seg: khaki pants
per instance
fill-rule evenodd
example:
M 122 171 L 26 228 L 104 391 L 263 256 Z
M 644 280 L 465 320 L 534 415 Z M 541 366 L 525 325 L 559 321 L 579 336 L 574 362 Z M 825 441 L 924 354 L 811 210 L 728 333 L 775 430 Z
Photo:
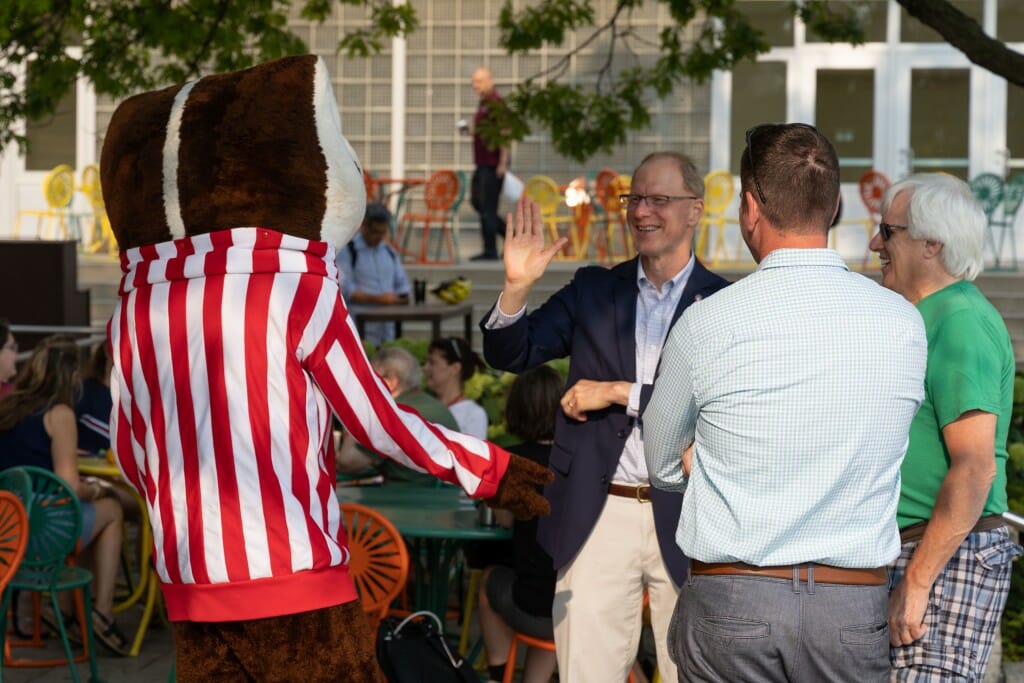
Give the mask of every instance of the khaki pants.
M 601 515 L 584 545 L 570 563 L 558 572 L 553 608 L 559 676 L 564 683 L 624 683 L 636 657 L 641 633 L 643 593 L 647 585 L 660 676 L 663 681 L 677 681 L 676 669 L 668 654 L 667 633 L 678 592 L 661 557 L 651 504 L 623 497 L 609 496 Z

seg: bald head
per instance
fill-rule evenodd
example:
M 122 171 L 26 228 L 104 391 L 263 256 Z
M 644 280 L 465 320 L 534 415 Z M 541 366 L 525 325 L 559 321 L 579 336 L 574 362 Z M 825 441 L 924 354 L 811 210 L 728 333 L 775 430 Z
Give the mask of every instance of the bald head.
M 472 86 L 475 92 L 482 97 L 490 94 L 494 88 L 494 82 L 492 73 L 488 67 L 479 67 L 474 72 L 472 78 Z

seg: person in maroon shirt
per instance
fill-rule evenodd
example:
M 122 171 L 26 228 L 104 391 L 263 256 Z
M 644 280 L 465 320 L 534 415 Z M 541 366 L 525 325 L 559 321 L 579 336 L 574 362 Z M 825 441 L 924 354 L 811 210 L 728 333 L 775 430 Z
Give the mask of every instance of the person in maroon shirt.
M 491 147 L 480 135 L 480 123 L 490 115 L 494 103 L 502 101 L 495 89 L 492 73 L 488 67 L 478 67 L 472 77 L 472 87 L 481 98 L 473 121 L 473 150 L 475 169 L 471 183 L 471 204 L 480 217 L 483 251 L 470 260 L 498 260 L 496 241 L 498 235 L 504 236 L 505 222 L 498 214 L 498 204 L 505 174 L 509 166 L 509 147 Z

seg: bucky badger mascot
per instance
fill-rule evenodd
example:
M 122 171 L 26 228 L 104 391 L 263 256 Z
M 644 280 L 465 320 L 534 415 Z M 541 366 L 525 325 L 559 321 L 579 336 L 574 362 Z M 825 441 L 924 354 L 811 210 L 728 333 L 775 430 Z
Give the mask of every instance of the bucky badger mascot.
M 114 112 L 101 154 L 102 186 L 111 224 L 121 250 L 120 300 L 108 327 L 113 362 L 111 435 L 121 471 L 144 498 L 153 528 L 155 562 L 176 641 L 178 678 L 182 681 L 381 681 L 372 634 L 348 571 L 349 552 L 335 494 L 332 412 L 359 441 L 394 460 L 460 486 L 468 493 L 525 517 L 548 511 L 535 486 L 551 477 L 548 471 L 489 444 L 424 421 L 416 412 L 399 408 L 369 364 L 340 295 L 334 253 L 356 232 L 364 211 L 365 193 L 359 161 L 342 134 L 333 88 L 322 59 L 302 55 L 129 98 Z

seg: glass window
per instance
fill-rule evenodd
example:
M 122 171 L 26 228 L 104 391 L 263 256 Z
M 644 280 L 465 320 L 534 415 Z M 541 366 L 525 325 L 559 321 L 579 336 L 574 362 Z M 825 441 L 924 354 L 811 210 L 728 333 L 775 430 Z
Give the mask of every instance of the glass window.
M 815 119 L 817 128 L 833 142 L 840 159 L 841 182 L 856 183 L 862 174 L 873 167 L 873 124 L 874 70 L 818 70 L 817 77 Z
M 1006 137 L 1010 158 L 1010 167 L 1018 169 L 1024 169 L 1024 125 L 1020 125 L 1024 118 L 1024 89 L 1008 83 L 1007 88 Z
M 76 90 L 73 86 L 68 93 L 62 98 L 53 114 L 36 121 L 27 121 L 26 126 L 27 149 L 26 160 L 26 171 L 48 171 L 60 164 L 66 164 L 76 168 L 76 111 L 77 103 Z M 31 83 L 31 69 L 29 69 L 29 79 Z
M 934 30 L 910 15 L 905 9 L 901 8 L 901 42 L 943 43 L 947 41 Z M 967 15 L 973 18 L 980 24 L 983 19 L 983 10 L 984 0 L 948 0 L 951 4 Z
M 866 42 L 886 42 L 887 0 L 866 0 L 862 2 L 849 5 L 857 15 L 863 31 Z M 812 30 L 808 28 L 806 35 L 807 42 L 826 42 Z
M 763 34 L 766 41 L 773 47 L 786 47 L 794 45 L 793 28 L 795 18 L 790 7 L 791 3 L 786 1 L 768 0 L 742 0 L 736 3 L 737 10 L 748 18 L 751 24 Z
M 913 152 L 912 172 L 946 172 L 966 180 L 968 169 L 969 74 L 968 69 L 913 69 L 911 73 L 911 148 Z
M 761 123 L 784 122 L 786 114 L 786 64 L 782 62 L 765 62 L 751 63 L 745 62 L 735 66 L 732 72 L 732 116 L 730 132 L 731 145 L 730 170 L 734 175 L 738 175 L 740 158 L 745 148 L 745 131 L 751 127 Z
M 997 8 L 997 39 L 1006 42 L 1024 42 L 1024 4 L 1017 0 L 999 0 Z

